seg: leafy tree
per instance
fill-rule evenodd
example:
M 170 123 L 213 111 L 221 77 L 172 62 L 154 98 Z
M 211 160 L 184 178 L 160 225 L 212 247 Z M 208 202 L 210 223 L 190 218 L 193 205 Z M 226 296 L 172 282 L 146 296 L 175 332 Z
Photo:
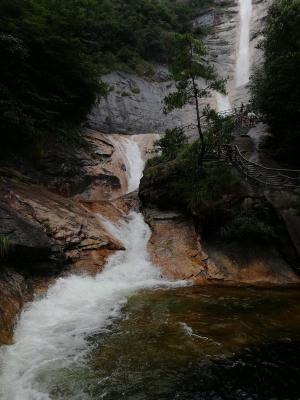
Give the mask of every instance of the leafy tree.
M 258 68 L 252 79 L 251 87 L 252 91 L 253 102 L 255 106 L 264 116 L 271 129 L 273 136 L 272 146 L 276 154 L 279 158 L 295 167 L 300 167 L 299 155 L 300 151 L 300 76 L 299 72 L 300 58 L 300 0 L 275 0 L 270 8 L 267 18 L 264 33 L 265 39 L 261 42 L 261 47 L 264 51 L 264 61 L 262 66 Z
M 155 142 L 155 151 L 161 153 L 161 157 L 167 161 L 175 159 L 177 155 L 183 144 L 187 143 L 187 139 L 182 128 L 177 127 L 172 129 L 167 129 L 164 136 L 162 138 Z
M 214 0 L 199 0 L 184 4 L 169 0 L 0 0 L 0 120 L 1 142 L 0 152 L 4 155 L 11 151 L 21 150 L 32 151 L 33 147 L 45 146 L 57 140 L 73 140 L 87 114 L 98 96 L 105 95 L 107 88 L 99 79 L 102 73 L 115 69 L 125 69 L 142 73 L 150 73 L 150 62 L 167 62 L 172 46 L 173 32 L 185 32 L 191 30 L 191 22 L 197 9 Z
M 219 91 L 225 94 L 225 81 L 218 79 L 217 75 L 214 69 L 207 60 L 207 51 L 201 39 L 196 39 L 192 34 L 176 34 L 174 56 L 171 63 L 171 70 L 172 76 L 176 83 L 177 90 L 165 97 L 165 112 L 169 112 L 177 108 L 181 108 L 188 103 L 194 103 L 197 121 L 197 126 L 200 142 L 198 164 L 201 165 L 206 151 L 204 131 L 201 120 L 201 112 L 199 103 L 199 99 L 207 97 L 212 90 Z
M 91 30 L 95 23 L 89 26 L 90 17 L 86 15 L 88 9 L 93 10 L 97 7 L 97 1 L 89 0 L 76 2 L 69 0 L 63 2 L 40 0 L 23 1 L 19 0 L 3 0 L 0 5 L 0 21 L 1 25 L 0 42 L 0 55 L 2 61 L 0 67 L 0 122 L 2 150 L 11 149 L 29 149 L 41 142 L 47 142 L 63 136 L 69 131 L 74 135 L 75 130 L 85 117 L 95 100 L 97 92 L 102 95 L 105 91 L 105 87 L 98 79 L 100 71 L 93 55 L 95 51 L 95 33 Z
M 233 139 L 232 135 L 236 128 L 236 125 L 233 117 L 219 114 L 213 109 L 207 106 L 203 110 L 203 116 L 205 127 L 205 137 L 206 147 L 209 148 L 216 149 L 220 151 L 221 146 L 225 144 L 229 144 Z

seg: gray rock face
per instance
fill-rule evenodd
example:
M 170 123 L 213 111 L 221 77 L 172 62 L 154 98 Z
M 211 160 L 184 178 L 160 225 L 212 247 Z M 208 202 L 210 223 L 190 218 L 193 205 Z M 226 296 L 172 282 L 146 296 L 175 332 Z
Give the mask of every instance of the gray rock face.
M 166 69 L 159 67 L 155 77 L 155 81 L 149 81 L 124 72 L 116 72 L 103 76 L 103 80 L 113 88 L 106 98 L 102 98 L 94 107 L 88 118 L 87 124 L 90 128 L 111 133 L 163 133 L 165 129 L 177 126 L 189 126 L 195 124 L 195 112 L 192 106 L 188 106 L 181 110 L 177 110 L 165 116 L 163 112 L 163 98 L 174 89 L 174 83 L 168 79 Z M 229 3 L 221 0 L 216 3 L 218 7 L 206 9 L 194 22 L 194 26 L 214 26 L 212 33 L 206 39 L 206 44 L 210 52 L 210 56 L 220 76 L 229 80 L 227 85 L 229 98 L 232 107 L 249 100 L 248 87 L 235 88 L 236 55 L 239 42 L 239 18 L 238 1 L 234 0 Z M 270 0 L 253 0 L 253 13 L 251 29 L 251 42 L 250 46 L 252 65 L 261 61 L 262 53 L 255 48 L 261 37 L 261 30 Z M 217 105 L 216 97 L 213 93 L 211 98 L 204 99 L 203 105 L 209 104 L 214 107 Z M 195 129 L 191 127 L 187 131 L 190 136 L 194 135 Z
M 164 100 L 165 96 L 175 90 L 175 83 L 169 80 L 166 68 L 159 66 L 152 81 L 147 80 L 125 72 L 113 72 L 101 78 L 112 88 L 106 98 L 101 98 L 92 110 L 87 120 L 87 126 L 92 129 L 104 132 L 133 134 L 146 133 L 164 133 L 166 129 L 178 126 L 188 127 L 187 132 L 189 136 L 193 136 L 195 129 L 195 111 L 193 105 L 188 105 L 181 110 L 177 110 L 167 115 L 163 114 Z M 215 24 L 215 30 L 207 39 L 207 45 L 211 51 L 212 61 L 222 77 L 233 76 L 235 53 L 235 44 L 236 8 L 232 7 L 228 10 L 221 6 L 220 9 L 207 8 L 194 22 L 195 26 L 207 26 Z M 210 104 L 215 105 L 214 95 L 210 98 L 204 100 L 202 105 Z
M 149 81 L 131 74 L 123 72 L 113 72 L 113 73 L 103 76 L 103 80 L 113 88 L 106 98 L 102 98 L 89 115 L 87 123 L 90 128 L 105 132 L 124 133 L 162 133 L 168 128 L 181 125 L 188 123 L 189 117 L 184 111 L 180 110 L 164 116 L 163 109 L 163 98 L 174 89 L 174 84 L 170 81 L 157 82 Z

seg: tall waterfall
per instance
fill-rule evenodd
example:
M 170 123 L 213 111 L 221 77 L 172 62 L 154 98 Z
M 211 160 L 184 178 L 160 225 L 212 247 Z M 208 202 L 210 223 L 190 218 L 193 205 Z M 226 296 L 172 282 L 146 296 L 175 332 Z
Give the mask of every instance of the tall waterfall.
M 250 30 L 252 14 L 252 0 L 239 0 L 240 8 L 240 37 L 238 53 L 237 57 L 236 74 L 236 87 L 243 86 L 249 82 L 250 70 Z
M 63 370 L 78 367 L 82 364 L 92 348 L 92 336 L 105 330 L 114 318 L 118 316 L 129 295 L 140 289 L 164 286 L 182 285 L 182 282 L 167 282 L 161 278 L 159 269 L 150 263 L 147 251 L 147 245 L 150 235 L 150 230 L 140 213 L 131 212 L 127 220 L 115 225 L 108 221 L 101 219 L 108 231 L 124 243 L 126 250 L 117 252 L 110 257 L 103 272 L 94 277 L 73 275 L 65 278 L 58 279 L 54 285 L 49 289 L 46 296 L 31 303 L 22 312 L 14 334 L 14 344 L 3 348 L 0 354 L 0 400 L 50 400 L 51 396 L 52 383 Z M 129 164 L 129 190 L 137 189 L 139 180 L 142 175 L 143 163 L 139 149 L 133 139 L 126 139 L 125 146 L 126 151 L 125 155 Z M 81 393 L 75 393 L 67 399 L 82 399 Z

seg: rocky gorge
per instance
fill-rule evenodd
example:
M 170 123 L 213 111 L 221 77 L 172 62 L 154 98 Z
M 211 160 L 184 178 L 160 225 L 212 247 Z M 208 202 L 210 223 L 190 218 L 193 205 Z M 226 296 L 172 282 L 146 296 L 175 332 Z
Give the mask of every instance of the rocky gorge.
M 105 230 L 96 214 L 115 221 L 123 217 L 137 200 L 125 200 L 124 195 L 128 190 L 128 174 L 132 167 L 126 158 L 127 134 L 139 133 L 134 137 L 142 152 L 144 159 L 151 156 L 151 144 L 165 128 L 180 125 L 188 125 L 193 119 L 193 107 L 165 116 L 162 111 L 163 97 L 174 88 L 165 68 L 159 67 L 152 81 L 122 72 L 115 72 L 103 78 L 113 88 L 107 98 L 102 100 L 92 111 L 87 120 L 84 139 L 86 144 L 81 150 L 73 147 L 66 149 L 58 146 L 45 154 L 34 168 L 22 163 L 17 168 L 9 165 L 1 169 L 1 235 L 7 237 L 13 251 L 8 251 L 2 275 L 3 292 L 7 292 L 7 296 L 1 296 L 3 303 L 1 307 L 3 321 L 1 335 L 3 343 L 9 341 L 16 316 L 26 300 L 32 298 L 39 285 L 34 283 L 43 280 L 52 282 L 54 278 L 69 271 L 78 273 L 87 272 L 95 274 L 102 268 L 110 254 L 123 249 L 122 243 Z M 145 210 L 146 218 L 153 231 L 149 246 L 152 261 L 162 268 L 162 273 L 169 278 L 184 279 L 193 276 L 198 283 L 227 280 L 237 282 L 293 283 L 298 281 L 280 256 L 267 254 L 261 259 L 242 261 L 239 257 L 220 252 L 220 245 L 215 249 L 209 245 L 210 260 L 208 271 L 203 260 L 207 258 L 192 220 L 182 214 Z M 246 99 L 246 89 L 234 87 L 235 62 L 239 23 L 238 5 L 234 3 L 224 6 L 207 10 L 195 21 L 196 25 L 214 25 L 214 31 L 206 38 L 212 59 L 222 76 L 229 77 L 228 96 L 230 104 Z M 255 46 L 259 38 L 259 30 L 269 2 L 255 1 L 250 38 L 252 59 L 259 58 Z M 147 193 L 144 182 L 141 189 L 141 195 L 147 202 L 154 203 Z M 270 265 L 278 265 L 282 273 L 272 272 Z M 213 96 L 209 101 L 218 104 L 222 99 Z M 162 181 L 157 187 L 164 187 Z
M 90 399 L 102 392 L 105 380 L 96 378 L 95 394 L 86 394 L 84 386 L 77 387 L 73 380 L 78 375 L 78 385 L 84 378 L 94 382 L 90 372 L 79 370 L 90 351 L 96 349 L 95 365 L 100 365 L 102 356 L 94 343 L 98 335 L 107 335 L 130 298 L 128 313 L 143 313 L 136 317 L 144 328 L 147 324 L 146 310 L 140 311 L 134 302 L 135 292 L 147 297 L 147 290 L 157 291 L 164 305 L 164 289 L 184 291 L 191 285 L 202 287 L 240 287 L 297 288 L 299 284 L 298 267 L 299 257 L 298 230 L 286 222 L 296 208 L 297 194 L 288 196 L 291 206 L 287 205 L 285 194 L 274 196 L 245 181 L 236 192 L 228 194 L 209 206 L 202 216 L 192 214 L 168 196 L 168 174 L 153 175 L 146 161 L 153 156 L 153 144 L 168 127 L 187 126 L 190 138 L 195 137 L 193 105 L 165 116 L 162 107 L 163 98 L 175 88 L 165 67 L 158 66 L 152 79 L 145 79 L 128 72 L 116 71 L 102 77 L 111 88 L 109 94 L 95 105 L 83 127 L 83 145 L 79 147 L 57 145 L 33 163 L 18 160 L 5 163 L 0 170 L 0 238 L 6 238 L 1 247 L 0 300 L 0 344 L 8 345 L 3 352 L 0 398 L 32 400 L 41 399 Z M 241 24 L 240 1 L 218 1 L 218 7 L 205 10 L 193 23 L 203 26 L 213 26 L 206 40 L 212 60 L 221 76 L 228 77 L 228 95 L 221 97 L 214 93 L 205 101 L 222 111 L 248 101 L 247 85 L 236 86 L 236 66 Z M 272 215 L 279 239 L 267 244 L 251 244 L 239 240 L 223 241 L 213 235 L 220 227 L 216 221 L 227 220 L 229 213 L 265 206 Z M 258 0 L 251 2 L 253 7 L 250 30 L 250 60 L 258 62 L 260 57 L 256 48 L 269 1 Z M 174 325 L 191 339 L 194 334 L 188 324 L 175 320 Z M 63 374 L 70 368 L 73 372 L 71 390 L 57 375 Z M 209 346 L 219 347 L 217 336 L 214 340 L 199 336 Z M 244 150 L 251 157 L 257 157 L 249 134 L 250 148 Z M 243 348 L 244 342 L 239 339 L 229 350 Z M 104 350 L 113 355 L 118 346 Z M 126 355 L 126 344 L 120 343 Z

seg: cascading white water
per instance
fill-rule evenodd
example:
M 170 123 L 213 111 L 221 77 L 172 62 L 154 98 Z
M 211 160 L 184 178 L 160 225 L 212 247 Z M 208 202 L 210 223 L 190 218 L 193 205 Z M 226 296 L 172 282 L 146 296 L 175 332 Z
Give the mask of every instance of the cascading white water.
M 144 166 L 144 162 L 141 156 L 140 150 L 138 145 L 135 141 L 134 136 L 131 138 L 126 138 L 123 144 L 125 157 L 127 162 L 128 192 L 129 193 L 138 189 L 140 181 L 142 177 Z
M 14 334 L 14 344 L 3 348 L 0 355 L 0 399 L 5 400 L 51 400 L 51 378 L 55 372 L 83 363 L 92 346 L 89 338 L 93 335 L 102 331 L 111 323 L 112 318 L 118 316 L 129 295 L 142 288 L 148 288 L 183 285 L 183 282 L 167 282 L 161 278 L 159 269 L 152 265 L 148 258 L 147 245 L 150 235 L 150 231 L 141 214 L 133 212 L 129 216 L 127 221 L 123 221 L 116 226 L 101 217 L 102 222 L 108 231 L 124 243 L 126 250 L 115 253 L 108 261 L 103 272 L 94 277 L 86 276 L 71 276 L 60 279 L 49 289 L 46 296 L 28 305 L 21 315 Z M 128 187 L 132 190 L 136 189 L 142 173 L 143 163 L 138 147 L 133 140 L 127 139 L 126 144 L 126 156 L 131 166 Z M 75 393 L 67 399 L 83 399 L 80 393 Z
M 140 150 L 134 135 L 128 137 L 117 135 L 111 135 L 110 139 L 113 143 L 115 147 L 123 157 L 124 162 L 126 166 L 128 187 L 127 188 L 127 193 L 133 192 L 138 189 L 140 181 L 142 177 L 144 166 L 144 161 L 141 156 Z
M 217 107 L 217 111 L 221 113 L 227 111 L 229 111 L 231 108 L 231 104 L 228 96 L 220 93 L 216 93 Z
M 250 30 L 252 14 L 252 0 L 239 0 L 240 10 L 240 37 L 236 68 L 236 87 L 244 86 L 249 82 L 250 70 Z

